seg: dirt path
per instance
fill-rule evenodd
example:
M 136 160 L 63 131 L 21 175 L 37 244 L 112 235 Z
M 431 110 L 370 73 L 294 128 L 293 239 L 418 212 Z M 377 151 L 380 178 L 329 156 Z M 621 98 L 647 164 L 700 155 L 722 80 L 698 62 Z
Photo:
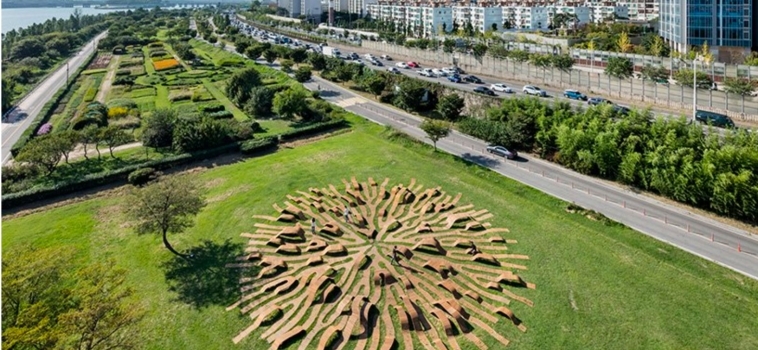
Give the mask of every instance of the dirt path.
M 108 72 L 106 76 L 103 80 L 101 85 L 99 88 L 98 93 L 95 100 L 105 104 L 105 98 L 107 97 L 110 90 L 112 86 L 112 83 L 119 66 L 120 56 L 114 55 L 112 59 L 108 68 Z
M 76 148 L 69 156 L 69 161 L 84 157 L 84 148 L 80 143 Z M 139 142 L 131 143 L 115 147 L 114 147 L 113 151 L 115 152 L 119 151 L 139 147 L 143 145 Z M 97 157 L 97 152 L 95 148 L 94 144 L 88 146 L 87 153 L 90 158 Z M 99 148 L 101 153 L 105 156 L 109 156 L 109 151 L 107 146 L 100 146 Z

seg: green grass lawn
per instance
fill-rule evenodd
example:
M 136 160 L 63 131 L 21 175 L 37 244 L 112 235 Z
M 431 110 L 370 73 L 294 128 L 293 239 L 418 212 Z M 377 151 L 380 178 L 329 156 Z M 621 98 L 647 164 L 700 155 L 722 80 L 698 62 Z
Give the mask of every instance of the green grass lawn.
M 155 108 L 170 108 L 170 102 L 168 98 L 169 94 L 169 90 L 167 86 L 162 85 L 156 86 Z
M 210 94 L 220 103 L 225 106 L 226 110 L 231 111 L 235 119 L 239 121 L 244 121 L 250 119 L 243 111 L 236 107 L 216 85 L 208 78 L 202 78 L 203 85 Z
M 260 119 L 256 120 L 266 132 L 260 136 L 266 136 L 270 135 L 279 134 L 292 129 L 289 122 L 284 120 L 272 119 Z M 258 137 L 258 135 L 255 136 Z
M 353 120 L 353 131 L 227 166 L 215 167 L 193 175 L 208 185 L 208 204 L 198 217 L 196 226 L 170 239 L 177 249 L 189 249 L 206 240 L 247 244 L 240 232 L 254 232 L 252 214 L 274 215 L 271 203 L 281 203 L 294 191 L 334 184 L 340 188 L 342 178 L 390 178 L 393 183 L 407 183 L 412 177 L 425 187 L 440 186 L 449 193 L 463 193 L 461 204 L 472 203 L 493 213 L 492 226 L 510 228 L 507 238 L 520 242 L 509 246 L 509 253 L 529 255 L 528 270 L 521 273 L 525 280 L 537 284 L 537 289 L 516 291 L 535 302 L 532 308 L 514 301 L 510 307 L 529 329 L 525 334 L 500 321 L 492 326 L 512 342 L 506 349 L 758 349 L 758 283 L 617 224 L 608 225 L 566 211 L 566 203 L 489 171 L 400 138 L 389 142 L 382 127 L 360 120 Z M 169 289 L 162 265 L 174 260 L 157 235 L 136 235 L 123 215 L 123 197 L 116 196 L 93 199 L 21 217 L 3 220 L 3 252 L 28 242 L 42 246 L 76 246 L 83 263 L 111 257 L 129 271 L 128 280 L 149 312 L 140 330 L 145 349 L 261 349 L 269 347 L 258 340 L 259 330 L 235 346 L 230 340 L 253 322 L 236 310 L 225 312 L 228 300 L 215 299 L 206 307 L 194 308 Z M 203 278 L 190 277 L 188 284 L 201 290 Z M 500 349 L 498 342 L 475 330 L 494 349 Z M 457 338 L 464 349 L 476 349 L 462 337 Z M 211 296 L 197 293 L 189 297 L 211 300 Z

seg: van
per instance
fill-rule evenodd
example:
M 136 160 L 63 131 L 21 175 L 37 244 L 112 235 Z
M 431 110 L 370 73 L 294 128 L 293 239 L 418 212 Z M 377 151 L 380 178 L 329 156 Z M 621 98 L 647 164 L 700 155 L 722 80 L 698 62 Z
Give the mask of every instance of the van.
M 587 100 L 587 96 L 583 94 L 578 91 L 570 89 L 568 89 L 564 91 L 564 97 L 571 99 L 586 101 Z
M 697 110 L 695 117 L 695 121 L 701 123 L 723 128 L 732 128 L 735 126 L 732 120 L 728 116 L 721 114 L 707 111 Z

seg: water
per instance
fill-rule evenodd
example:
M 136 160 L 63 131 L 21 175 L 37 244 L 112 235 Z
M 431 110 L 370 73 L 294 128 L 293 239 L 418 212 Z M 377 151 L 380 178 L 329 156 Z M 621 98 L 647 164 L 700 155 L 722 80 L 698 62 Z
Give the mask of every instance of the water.
M 71 7 L 59 7 L 57 8 L 18 8 L 2 9 L 2 34 L 14 29 L 27 27 L 35 23 L 42 23 L 49 19 L 56 18 L 61 18 L 68 19 L 74 12 L 75 8 Z M 111 12 L 120 11 L 126 11 L 123 9 L 107 9 L 81 8 L 82 15 L 94 15 Z

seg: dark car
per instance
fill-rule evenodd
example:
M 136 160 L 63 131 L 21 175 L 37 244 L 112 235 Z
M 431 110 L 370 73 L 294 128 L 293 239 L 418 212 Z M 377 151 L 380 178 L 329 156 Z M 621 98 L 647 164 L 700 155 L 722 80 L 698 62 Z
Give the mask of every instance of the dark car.
M 625 116 L 629 114 L 631 110 L 628 108 L 624 106 L 614 105 L 613 108 L 613 110 L 617 113 Z
M 461 83 L 462 81 L 461 77 L 457 74 L 453 74 L 455 75 L 452 75 L 447 78 L 450 82 L 457 83 Z
M 476 87 L 473 91 L 476 93 L 478 93 L 491 96 L 496 96 L 495 92 L 488 88 L 483 86 L 478 86 L 480 87 Z
M 591 97 L 593 98 L 589 98 L 587 103 L 590 105 L 598 105 L 604 103 L 608 104 L 612 104 L 614 103 L 606 99 L 599 97 Z
M 483 82 L 482 80 L 475 76 L 471 75 L 464 77 L 463 80 L 470 83 L 478 84 L 482 84 Z
M 518 158 L 518 153 L 514 150 L 509 150 L 502 146 L 492 145 L 491 145 L 486 148 L 487 152 L 504 157 L 508 159 L 514 159 Z
M 727 116 L 722 114 L 711 112 L 706 111 L 698 110 L 695 115 L 695 119 L 697 122 L 723 128 L 732 128 L 735 126 L 732 120 Z
M 376 60 L 372 60 L 371 63 L 372 65 L 377 66 L 383 66 L 383 65 L 380 61 Z

